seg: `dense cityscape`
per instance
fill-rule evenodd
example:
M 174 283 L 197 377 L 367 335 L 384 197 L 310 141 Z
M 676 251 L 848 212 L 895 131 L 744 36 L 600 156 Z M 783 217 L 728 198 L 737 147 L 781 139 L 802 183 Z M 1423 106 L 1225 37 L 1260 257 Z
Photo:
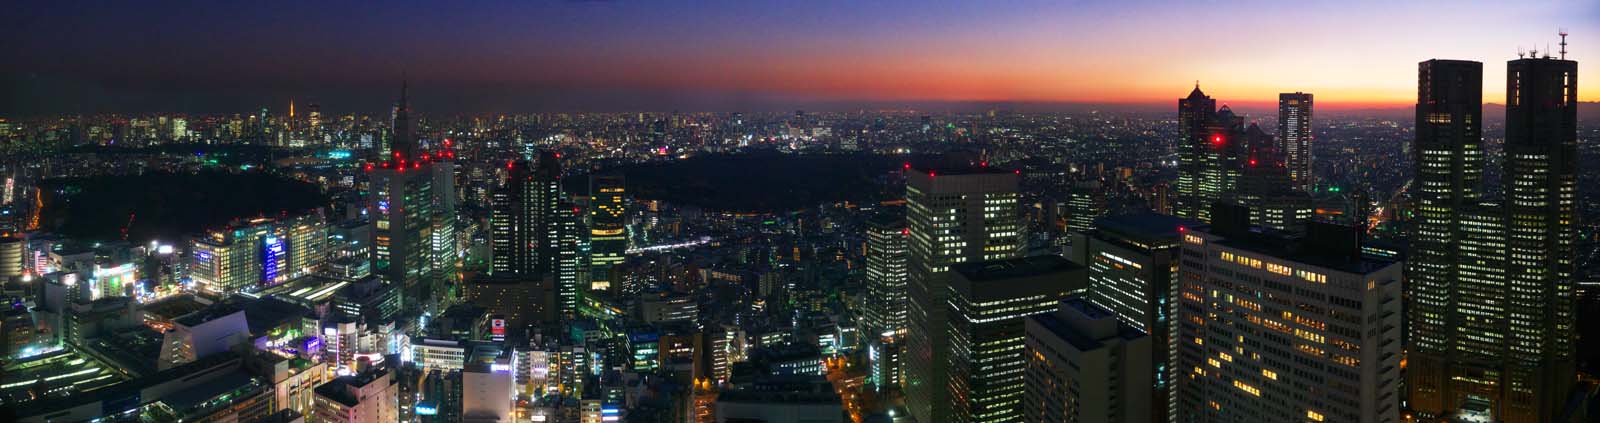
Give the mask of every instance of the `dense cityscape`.
M 1586 422 L 1600 420 L 1600 194 L 1600 105 L 1579 93 L 1579 60 L 1562 29 L 1557 46 L 1503 57 L 1416 57 L 1414 107 L 1324 109 L 1310 88 L 1260 99 L 1197 82 L 1158 106 L 984 102 L 808 109 L 533 113 L 450 113 L 426 104 L 442 90 L 405 78 L 386 80 L 385 112 L 324 112 L 318 100 L 263 101 L 249 112 L 0 113 L 0 422 L 501 422 L 848 423 L 1131 422 Z

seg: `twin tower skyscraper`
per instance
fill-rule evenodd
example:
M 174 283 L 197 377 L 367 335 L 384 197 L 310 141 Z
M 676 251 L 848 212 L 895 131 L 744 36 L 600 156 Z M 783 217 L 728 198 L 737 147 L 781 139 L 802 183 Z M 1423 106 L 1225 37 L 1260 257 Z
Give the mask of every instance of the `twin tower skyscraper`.
M 1511 423 L 1559 421 L 1575 378 L 1574 341 L 1577 144 L 1577 62 L 1545 56 L 1516 59 L 1507 64 L 1503 174 L 1498 199 L 1485 184 L 1486 158 L 1483 133 L 1482 62 L 1434 59 L 1420 63 L 1415 142 L 1411 152 L 1416 174 L 1411 188 L 1414 211 L 1407 262 L 1411 338 L 1408 346 L 1407 393 L 1410 408 L 1424 419 L 1445 418 L 1462 409 L 1488 410 L 1495 421 Z

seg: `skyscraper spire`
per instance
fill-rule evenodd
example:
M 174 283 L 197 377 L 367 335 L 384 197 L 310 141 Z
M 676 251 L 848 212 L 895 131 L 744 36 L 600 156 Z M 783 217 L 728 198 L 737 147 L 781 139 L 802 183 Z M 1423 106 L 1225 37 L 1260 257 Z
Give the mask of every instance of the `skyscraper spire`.
M 414 160 L 417 148 L 415 138 L 415 127 L 409 115 L 408 92 L 408 82 L 403 78 L 400 98 L 395 107 L 392 125 L 393 139 L 391 146 L 392 155 L 397 159 Z

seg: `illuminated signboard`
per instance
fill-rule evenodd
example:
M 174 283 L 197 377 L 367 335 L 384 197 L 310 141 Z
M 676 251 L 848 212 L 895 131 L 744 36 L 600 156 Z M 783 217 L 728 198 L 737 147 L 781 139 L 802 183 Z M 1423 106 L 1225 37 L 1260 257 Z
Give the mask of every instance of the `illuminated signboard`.
M 286 249 L 283 241 L 275 236 L 269 236 L 264 239 L 262 256 L 263 274 L 263 280 L 270 283 L 276 281 L 280 276 L 282 271 L 288 265 L 284 259 Z

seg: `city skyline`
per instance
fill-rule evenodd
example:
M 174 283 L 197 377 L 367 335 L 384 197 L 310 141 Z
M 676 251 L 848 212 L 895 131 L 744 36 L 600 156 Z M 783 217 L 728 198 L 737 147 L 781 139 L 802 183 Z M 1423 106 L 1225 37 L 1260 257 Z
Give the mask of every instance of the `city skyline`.
M 1329 423 L 1574 423 L 1600 421 L 1600 171 L 1600 100 L 1579 79 L 1596 47 L 1600 7 L 1549 2 L 1465 7 L 1442 2 L 970 3 L 775 3 L 612 1 L 338 4 L 179 4 L 158 0 L 141 3 L 21 5 L 0 18 L 0 35 L 16 36 L 0 74 L 0 422 L 139 421 L 366 423 L 550 422 L 563 423 L 1181 423 L 1237 421 Z M 1523 38 L 1551 38 L 1556 47 L 1517 47 Z
M 1266 3 L 1191 5 L 1028 4 L 1001 9 L 970 3 L 925 6 L 891 3 L 845 7 L 808 7 L 736 3 L 690 10 L 662 3 L 560 2 L 533 4 L 486 4 L 439 10 L 408 2 L 368 11 L 354 6 L 296 5 L 161 8 L 154 5 L 104 5 L 88 14 L 82 5 L 26 4 L 4 21 L 6 38 L 27 38 L 0 69 L 0 83 L 14 93 L 0 102 L 0 114 L 131 112 L 235 112 L 296 101 L 318 103 L 331 113 L 383 111 L 397 81 L 410 78 L 428 101 L 424 112 L 651 111 L 718 111 L 894 107 L 955 108 L 970 103 L 1009 103 L 1046 106 L 1095 105 L 1138 107 L 1162 105 L 1197 80 L 1209 92 L 1222 93 L 1237 108 L 1270 110 L 1278 92 L 1316 92 L 1320 111 L 1407 107 L 1414 95 L 1412 63 L 1433 58 L 1494 62 L 1516 58 L 1516 49 L 1559 50 L 1556 28 L 1569 29 L 1569 56 L 1595 55 L 1600 42 L 1584 23 L 1600 19 L 1600 6 L 1556 2 L 1447 9 L 1438 3 L 1285 5 Z M 1579 101 L 1600 101 L 1600 89 L 1583 88 Z M 1504 87 L 1485 85 L 1490 103 L 1504 97 Z M 1217 46 L 1195 49 L 1196 32 Z M 1490 70 L 1485 80 L 1502 80 L 1501 70 Z

